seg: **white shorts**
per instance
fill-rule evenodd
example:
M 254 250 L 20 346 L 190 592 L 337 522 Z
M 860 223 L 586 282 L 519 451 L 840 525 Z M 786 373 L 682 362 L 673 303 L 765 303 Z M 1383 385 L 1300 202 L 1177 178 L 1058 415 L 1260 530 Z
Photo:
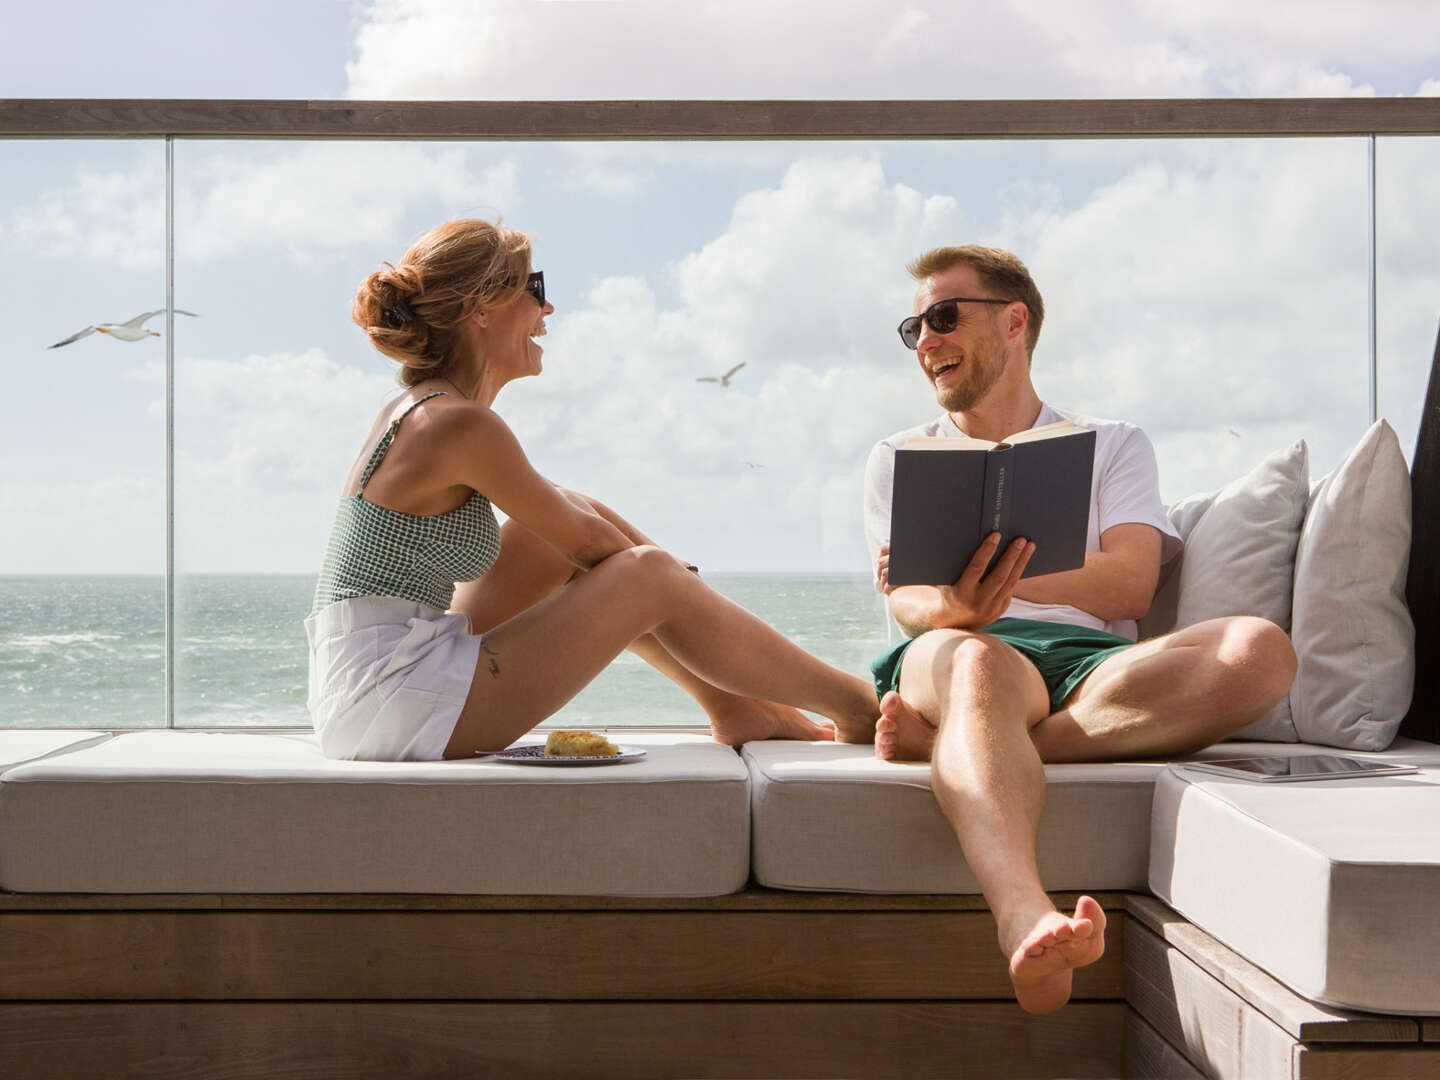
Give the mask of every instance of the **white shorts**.
M 473 681 L 482 637 L 469 633 L 469 617 L 396 598 L 363 597 L 342 600 L 324 607 L 304 620 L 310 649 L 308 708 L 324 754 L 329 758 L 390 761 L 441 760 Z

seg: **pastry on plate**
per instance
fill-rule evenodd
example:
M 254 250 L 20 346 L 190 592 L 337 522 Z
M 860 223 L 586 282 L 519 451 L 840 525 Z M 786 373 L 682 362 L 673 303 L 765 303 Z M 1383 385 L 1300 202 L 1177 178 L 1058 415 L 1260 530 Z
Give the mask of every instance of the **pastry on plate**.
M 545 746 L 546 756 L 571 757 L 606 757 L 618 755 L 619 751 L 617 746 L 598 733 L 580 730 L 557 730 L 549 733 Z

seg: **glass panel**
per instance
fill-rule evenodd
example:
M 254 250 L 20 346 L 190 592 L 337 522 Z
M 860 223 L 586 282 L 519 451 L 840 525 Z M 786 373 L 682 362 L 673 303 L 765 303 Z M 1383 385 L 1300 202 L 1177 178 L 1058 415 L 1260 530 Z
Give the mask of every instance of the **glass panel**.
M 6 359 L 6 392 L 0 400 L 0 624 L 0 727 L 143 727 L 164 725 L 164 483 L 163 340 L 147 334 L 134 342 L 96 331 L 51 352 L 47 348 L 96 323 L 119 323 L 164 306 L 164 146 L 157 141 L 5 140 L 0 146 L 0 263 L 6 267 L 0 352 Z M 146 331 L 163 331 L 163 314 L 144 323 Z
M 199 317 L 177 317 L 178 723 L 304 725 L 304 616 L 341 481 L 394 386 L 394 369 L 347 320 L 359 280 L 438 220 L 494 215 L 532 232 L 556 312 L 545 340 L 547 375 L 509 387 L 496 404 L 545 476 L 604 500 L 730 593 L 837 665 L 859 671 L 890 633 L 869 581 L 858 513 L 864 457 L 875 440 L 939 411 L 893 331 L 914 290 L 902 265 L 929 245 L 974 240 L 1012 248 L 1028 261 L 1047 299 L 1048 319 L 1034 363 L 1037 387 L 1056 406 L 1138 422 L 1155 441 L 1167 500 L 1221 485 L 1295 437 L 1309 440 L 1317 477 L 1355 441 L 1366 421 L 1365 141 L 1356 139 L 1138 142 L 643 144 L 177 142 L 177 304 Z M 703 714 L 678 692 L 625 656 L 555 719 L 559 724 L 703 723 Z M 744 362 L 726 386 L 713 380 Z
M 1392 422 L 1408 460 L 1413 456 L 1440 320 L 1440 252 L 1434 239 L 1440 235 L 1440 137 L 1377 139 L 1378 395 L 1380 415 Z

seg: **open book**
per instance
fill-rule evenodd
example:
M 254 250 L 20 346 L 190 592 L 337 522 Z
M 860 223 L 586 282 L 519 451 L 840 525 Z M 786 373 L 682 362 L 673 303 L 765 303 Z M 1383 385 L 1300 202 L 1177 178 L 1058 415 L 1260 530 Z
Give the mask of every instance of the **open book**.
M 891 518 L 889 580 L 892 585 L 949 585 L 957 581 L 984 538 L 995 530 L 1003 534 L 996 560 L 1016 537 L 1024 537 L 1038 545 L 1022 576 L 1030 577 L 1084 566 L 1096 433 L 1065 420 L 1020 432 L 999 443 L 964 437 L 915 437 L 896 450 Z

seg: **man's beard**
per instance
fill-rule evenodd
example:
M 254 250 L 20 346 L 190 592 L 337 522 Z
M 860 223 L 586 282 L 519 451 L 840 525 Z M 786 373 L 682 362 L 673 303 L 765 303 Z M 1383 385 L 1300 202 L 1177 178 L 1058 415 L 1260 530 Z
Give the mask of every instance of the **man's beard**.
M 936 387 L 937 400 L 941 406 L 951 413 L 968 411 L 983 400 L 1004 372 L 1006 363 L 1005 353 L 998 342 L 985 340 L 982 345 L 966 353 L 962 362 L 964 373 L 962 380 L 943 389 Z

